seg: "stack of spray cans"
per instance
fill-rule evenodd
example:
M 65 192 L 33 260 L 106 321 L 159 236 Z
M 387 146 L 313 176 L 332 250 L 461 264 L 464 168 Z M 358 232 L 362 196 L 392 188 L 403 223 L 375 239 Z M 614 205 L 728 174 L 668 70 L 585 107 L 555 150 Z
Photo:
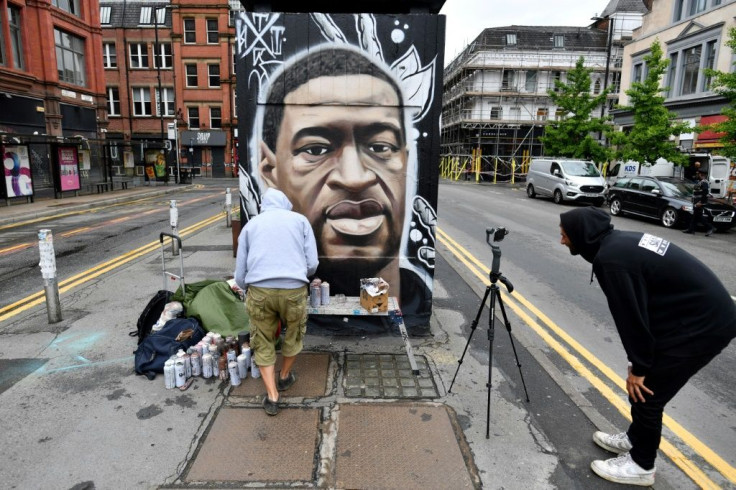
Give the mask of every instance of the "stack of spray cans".
M 325 281 L 316 278 L 310 283 L 309 294 L 309 305 L 314 308 L 321 306 L 325 306 L 330 304 L 330 285 Z
M 164 367 L 164 381 L 167 389 L 184 386 L 189 378 L 193 377 L 214 378 L 224 381 L 229 381 L 232 386 L 238 386 L 247 376 L 249 370 L 253 378 L 260 378 L 260 371 L 251 352 L 249 344 L 249 334 L 245 332 L 239 334 L 237 338 L 228 336 L 224 338 L 218 333 L 209 332 L 199 343 L 185 351 L 181 349 L 167 360 Z

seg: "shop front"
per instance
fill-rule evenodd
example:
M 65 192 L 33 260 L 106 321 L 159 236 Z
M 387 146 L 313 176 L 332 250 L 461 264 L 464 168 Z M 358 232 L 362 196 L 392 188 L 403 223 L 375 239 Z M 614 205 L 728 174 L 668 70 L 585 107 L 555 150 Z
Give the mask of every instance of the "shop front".
M 222 178 L 226 177 L 225 166 L 225 150 L 227 142 L 226 132 L 218 130 L 187 130 L 182 132 L 180 143 L 182 152 L 182 157 L 186 159 L 186 163 L 182 165 L 183 171 L 189 170 L 193 175 L 197 175 L 216 178 Z

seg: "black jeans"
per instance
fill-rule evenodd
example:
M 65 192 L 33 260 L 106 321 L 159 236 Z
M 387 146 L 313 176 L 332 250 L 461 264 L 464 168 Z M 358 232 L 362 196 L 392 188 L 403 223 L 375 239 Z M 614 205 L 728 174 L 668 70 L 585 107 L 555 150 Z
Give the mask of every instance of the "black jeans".
M 703 207 L 693 205 L 693 215 L 690 222 L 688 229 L 689 232 L 694 232 L 696 227 L 698 223 L 703 224 L 707 230 L 712 230 L 713 226 L 704 218 L 703 213 Z
M 644 383 L 655 395 L 645 395 L 646 403 L 634 402 L 630 397 L 632 422 L 627 432 L 629 438 L 632 444 L 630 454 L 633 460 L 644 469 L 649 469 L 653 468 L 661 437 L 663 412 L 665 406 L 687 382 L 690 378 L 711 361 L 720 351 L 715 353 L 696 357 L 685 358 L 659 355 L 649 373 L 645 378 Z

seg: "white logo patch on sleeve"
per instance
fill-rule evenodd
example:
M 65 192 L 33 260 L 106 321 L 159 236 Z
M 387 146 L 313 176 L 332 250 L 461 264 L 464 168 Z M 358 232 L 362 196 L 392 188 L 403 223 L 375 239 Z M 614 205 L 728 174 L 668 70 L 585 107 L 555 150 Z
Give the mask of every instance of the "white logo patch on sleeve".
M 639 247 L 641 247 L 663 256 L 664 256 L 670 244 L 668 240 L 646 233 L 640 238 Z

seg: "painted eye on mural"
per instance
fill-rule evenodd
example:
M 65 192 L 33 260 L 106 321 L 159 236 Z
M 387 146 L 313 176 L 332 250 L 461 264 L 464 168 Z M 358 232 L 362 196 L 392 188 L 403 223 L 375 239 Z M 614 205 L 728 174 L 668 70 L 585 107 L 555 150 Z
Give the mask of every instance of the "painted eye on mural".
M 375 142 L 367 145 L 367 148 L 371 154 L 378 158 L 382 159 L 387 160 L 393 157 L 395 153 L 399 151 L 399 148 L 395 145 L 387 143 L 381 142 Z
M 295 156 L 300 155 L 304 158 L 310 161 L 316 161 L 331 151 L 333 149 L 331 147 L 323 144 L 309 144 L 296 149 L 293 153 Z

